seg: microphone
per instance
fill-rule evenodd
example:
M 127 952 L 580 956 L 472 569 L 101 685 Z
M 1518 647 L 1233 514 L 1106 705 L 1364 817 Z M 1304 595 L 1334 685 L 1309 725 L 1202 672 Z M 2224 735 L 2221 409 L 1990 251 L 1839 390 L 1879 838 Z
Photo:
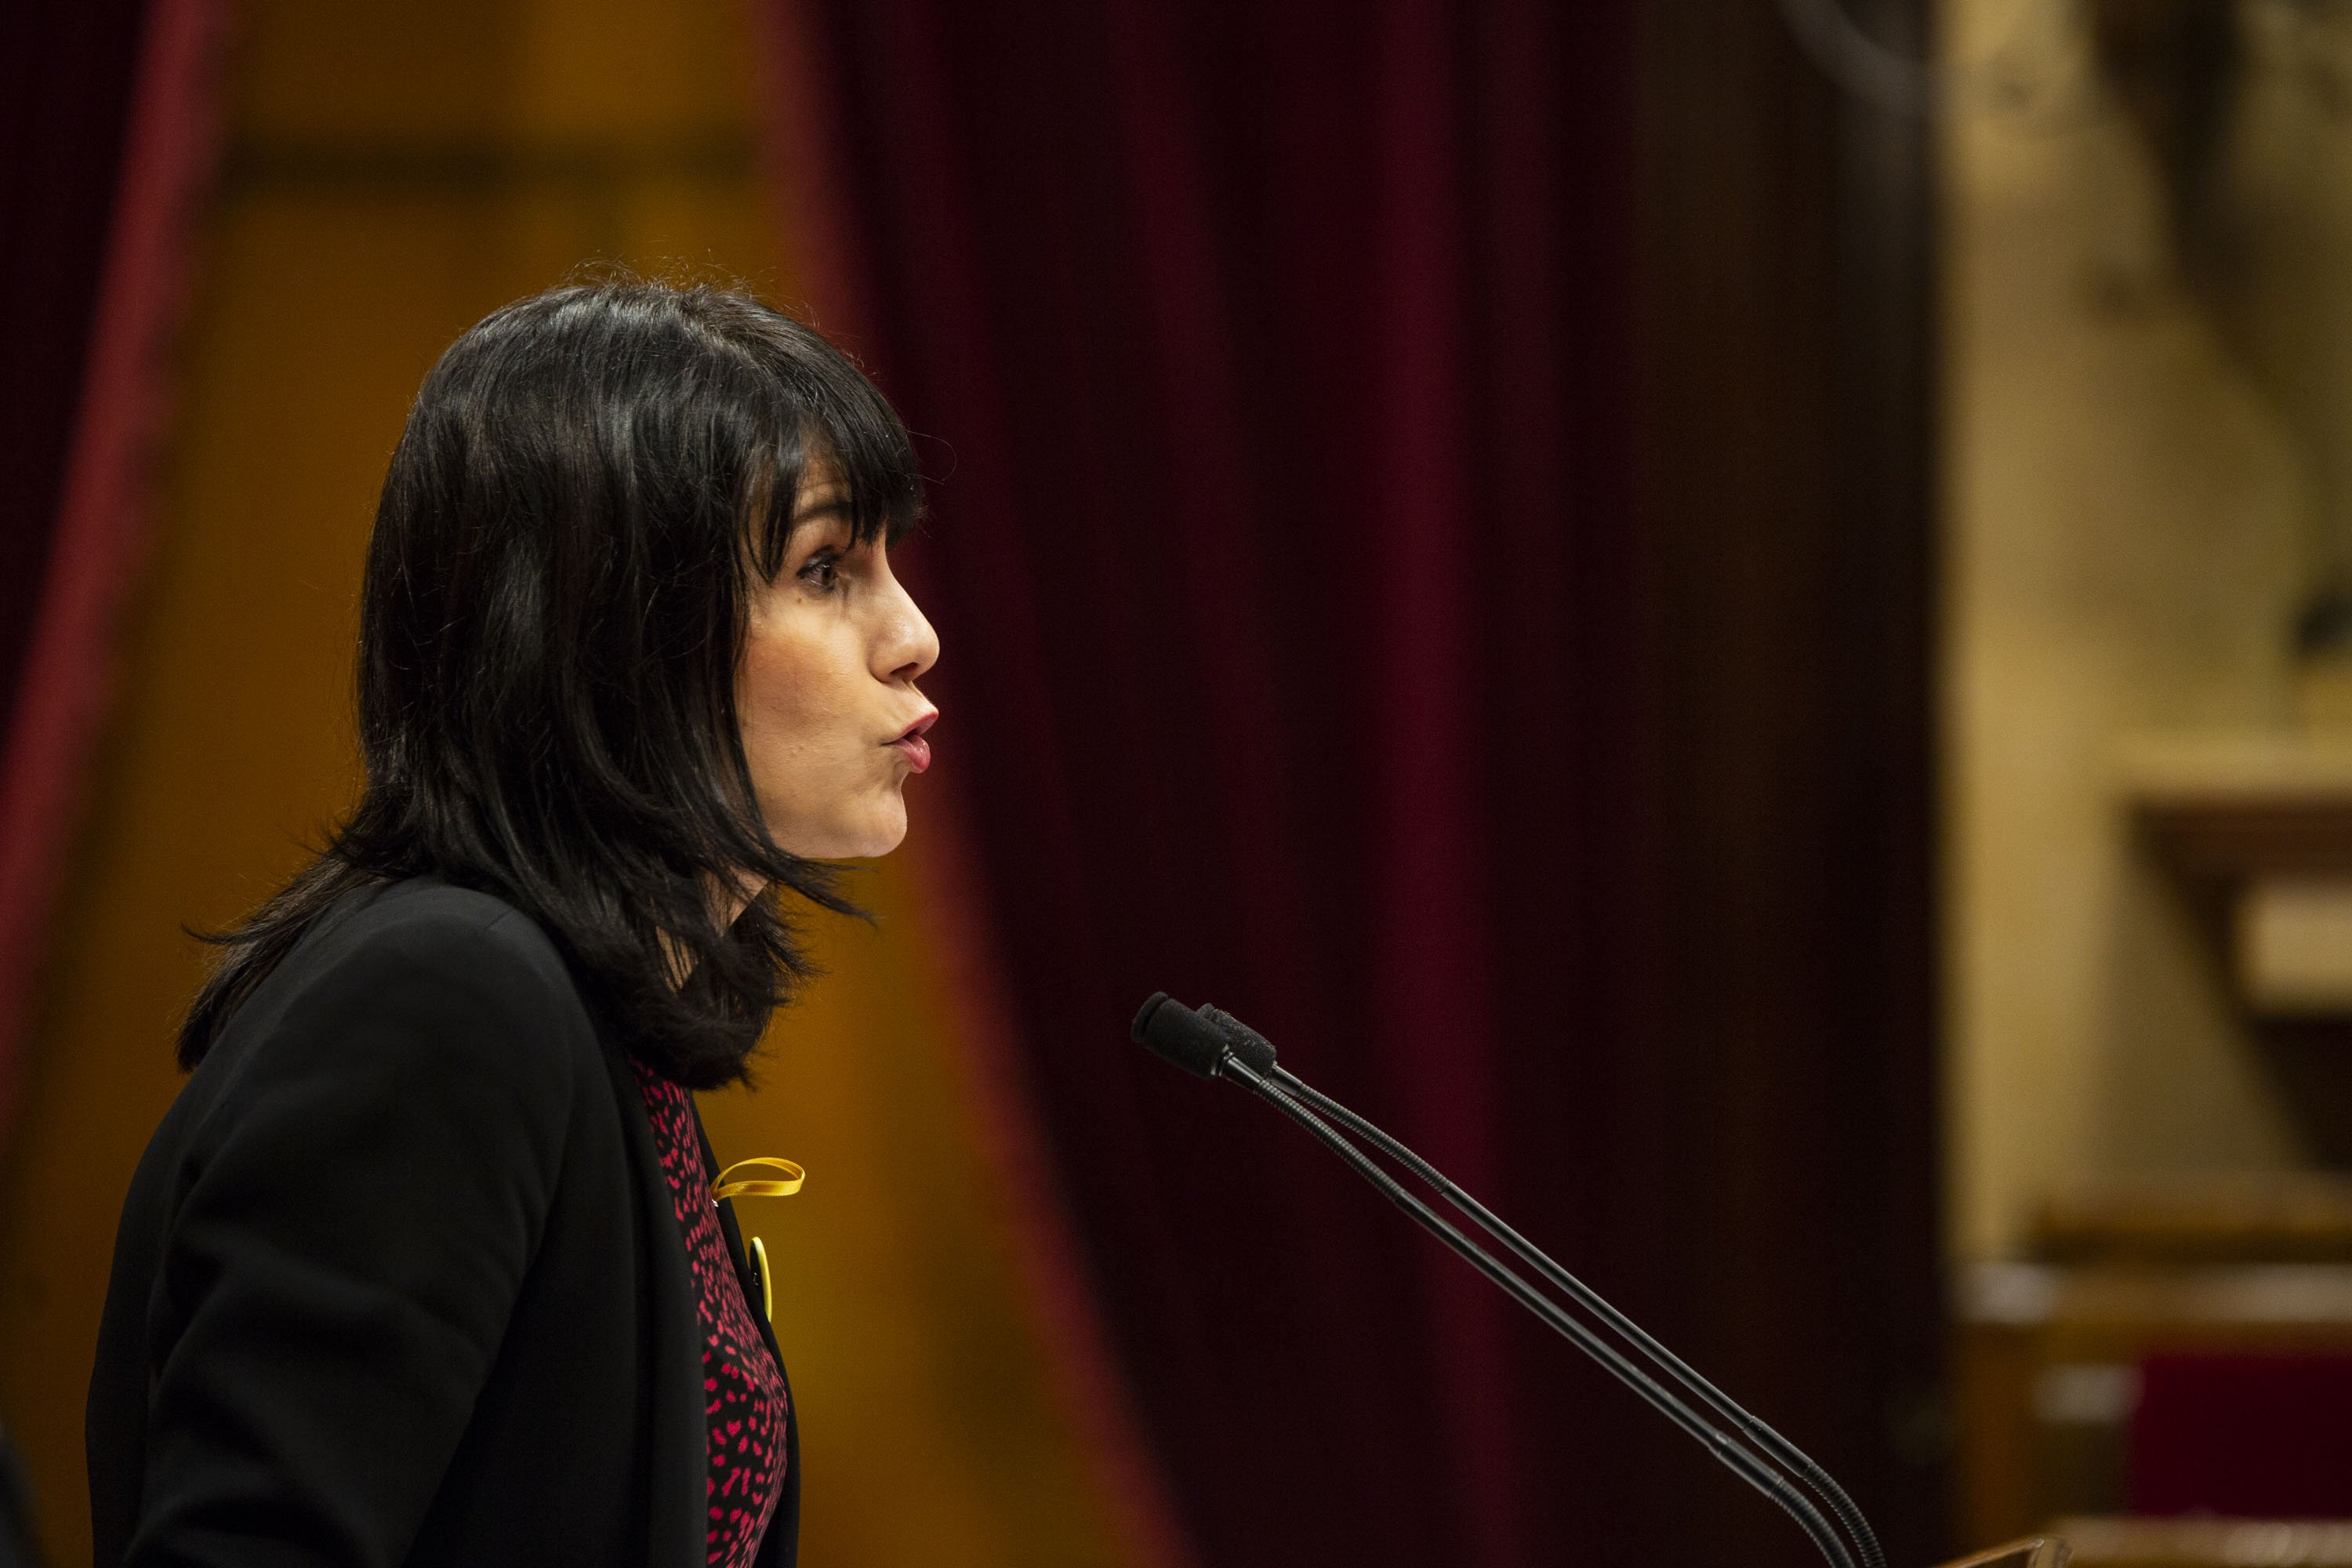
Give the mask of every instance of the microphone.
M 1194 1011 L 1160 991 L 1143 1003 L 1131 1028 L 1132 1038 L 1172 1064 L 1201 1078 L 1216 1078 L 1227 1058 L 1237 1058 L 1260 1075 L 1276 1069 L 1276 1052 L 1269 1041 L 1213 1006 Z
M 1130 1032 L 1136 1041 L 1194 1076 L 1232 1080 L 1262 1098 L 1323 1143 L 1417 1223 L 1708 1449 L 1727 1468 L 1790 1514 L 1834 1568 L 1857 1568 L 1853 1552 L 1815 1504 L 1757 1452 L 1802 1481 L 1834 1514 L 1861 1554 L 1861 1568 L 1886 1568 L 1883 1551 L 1858 1507 L 1818 1463 L 1738 1404 L 1402 1142 L 1280 1067 L 1271 1041 L 1215 1006 L 1190 1009 L 1163 993 L 1155 993 L 1139 1011 Z M 1572 1316 L 1403 1187 L 1331 1122 L 1335 1121 L 1393 1160 L 1504 1248 L 1606 1327 L 1624 1344 L 1740 1433 L 1746 1441 L 1725 1432 L 1585 1322 Z

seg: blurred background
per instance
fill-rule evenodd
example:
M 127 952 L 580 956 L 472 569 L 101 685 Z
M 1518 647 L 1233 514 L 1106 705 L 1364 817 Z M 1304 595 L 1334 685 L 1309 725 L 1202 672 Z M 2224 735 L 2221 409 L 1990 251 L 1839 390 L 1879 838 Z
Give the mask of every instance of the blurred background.
M 178 1079 L 171 1039 L 216 930 L 271 892 L 354 795 L 348 660 L 373 497 L 414 389 L 444 345 L 491 308 L 599 265 L 740 284 L 815 321 L 864 362 L 919 432 L 934 513 L 900 563 L 942 634 L 937 767 L 912 784 L 908 845 L 860 876 L 877 925 L 816 924 L 829 978 L 774 1025 L 757 1089 L 704 1097 L 721 1158 L 782 1152 L 813 1173 L 798 1197 L 744 1205 L 778 1269 L 775 1317 L 801 1403 L 813 1564 L 1803 1563 L 1788 1522 L 1271 1117 L 1126 1045 L 1135 1004 L 1158 988 L 1250 1018 L 1300 1073 L 1404 1136 L 1838 1474 L 1907 1564 L 2065 1521 L 2084 1563 L 2352 1563 L 2352 10 L 2336 0 L 669 0 L 34 1 L 0 24 L 0 1420 L 30 1553 L 88 1558 L 81 1406 L 121 1194 Z

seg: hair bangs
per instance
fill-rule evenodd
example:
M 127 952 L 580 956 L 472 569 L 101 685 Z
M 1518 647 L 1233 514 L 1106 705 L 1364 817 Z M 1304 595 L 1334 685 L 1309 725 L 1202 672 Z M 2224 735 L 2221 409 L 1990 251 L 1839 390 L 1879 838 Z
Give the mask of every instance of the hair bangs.
M 926 492 L 912 442 L 896 413 L 865 378 L 851 370 L 849 385 L 793 386 L 784 396 L 790 411 L 774 443 L 751 472 L 746 514 L 752 521 L 745 541 L 750 563 L 762 579 L 772 578 L 782 568 L 798 509 L 814 468 L 829 461 L 843 489 L 853 542 L 861 546 L 877 541 L 891 548 L 919 525 L 924 514 Z
M 871 384 L 860 376 L 840 391 L 848 395 L 837 405 L 827 399 L 811 411 L 822 424 L 821 435 L 847 488 L 853 536 L 861 545 L 879 537 L 887 547 L 894 545 L 921 521 L 926 490 L 912 444 L 903 424 Z

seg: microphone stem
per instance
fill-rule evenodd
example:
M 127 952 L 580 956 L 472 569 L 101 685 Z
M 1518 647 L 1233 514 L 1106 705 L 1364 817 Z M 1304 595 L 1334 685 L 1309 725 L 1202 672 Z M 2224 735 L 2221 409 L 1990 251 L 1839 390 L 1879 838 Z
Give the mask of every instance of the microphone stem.
M 1345 1137 L 1276 1083 L 1230 1055 L 1219 1065 L 1218 1071 L 1242 1083 L 1317 1138 L 1420 1225 L 1559 1333 L 1570 1340 L 1751 1485 L 1790 1513 L 1834 1568 L 1856 1568 L 1845 1543 L 1810 1500 L 1731 1436 L 1716 1427 L 1580 1321 L 1574 1319 L 1409 1192 Z
M 1861 1551 L 1864 1568 L 1886 1568 L 1882 1548 L 1858 1507 L 1822 1467 L 1765 1423 L 1744 1409 L 1621 1311 L 1523 1237 L 1422 1157 L 1367 1120 L 1276 1065 L 1269 1075 L 1285 1090 L 1305 1100 L 1397 1161 L 1506 1247 L 1642 1352 L 1803 1481 L 1828 1504 Z

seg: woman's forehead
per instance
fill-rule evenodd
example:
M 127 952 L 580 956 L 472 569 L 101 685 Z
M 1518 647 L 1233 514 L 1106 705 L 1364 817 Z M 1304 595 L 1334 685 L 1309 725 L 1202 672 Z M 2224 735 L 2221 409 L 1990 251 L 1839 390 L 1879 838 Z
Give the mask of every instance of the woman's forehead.
M 850 485 L 842 467 L 830 451 L 819 449 L 811 453 L 803 468 L 796 489 L 794 510 L 796 517 L 830 507 L 845 505 L 850 498 Z

